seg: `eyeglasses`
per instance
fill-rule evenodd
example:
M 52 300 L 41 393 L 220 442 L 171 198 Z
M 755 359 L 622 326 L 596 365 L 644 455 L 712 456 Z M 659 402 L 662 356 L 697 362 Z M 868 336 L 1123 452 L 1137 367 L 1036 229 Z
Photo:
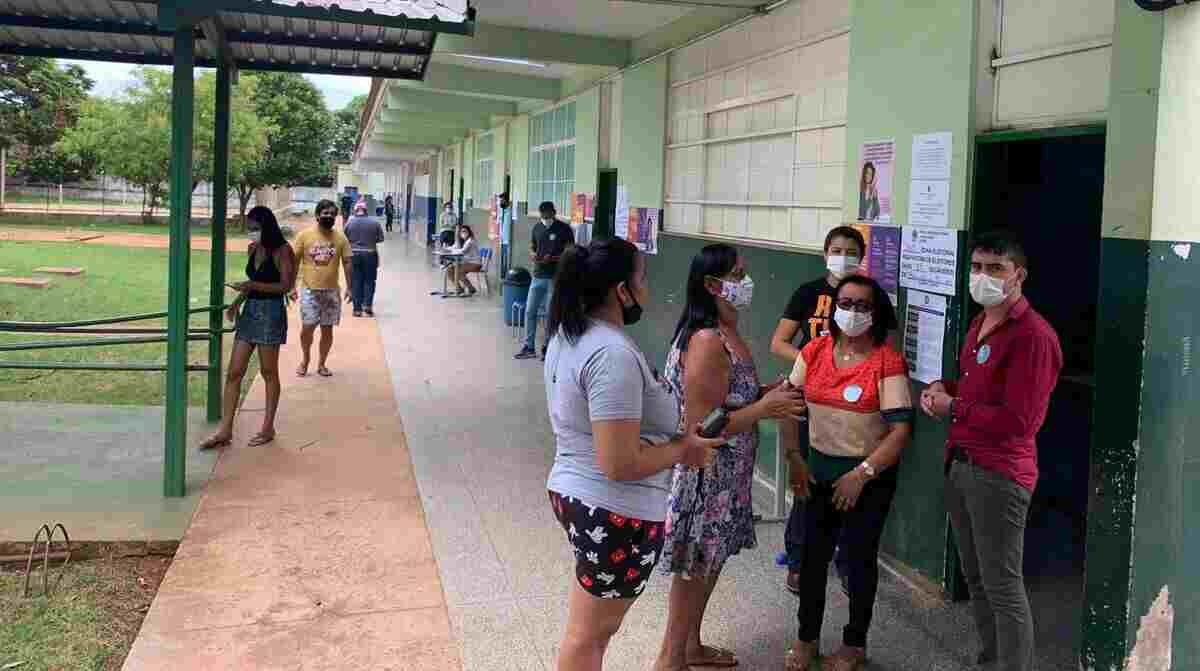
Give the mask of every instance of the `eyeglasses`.
M 861 313 L 871 313 L 873 310 L 873 302 L 863 300 L 843 299 L 839 299 L 836 304 L 839 309 Z

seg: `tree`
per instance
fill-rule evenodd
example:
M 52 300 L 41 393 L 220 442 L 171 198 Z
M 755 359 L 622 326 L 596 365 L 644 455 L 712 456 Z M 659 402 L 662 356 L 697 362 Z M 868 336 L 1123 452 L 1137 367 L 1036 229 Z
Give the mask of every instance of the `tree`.
M 334 127 L 328 154 L 332 172 L 332 167 L 339 163 L 347 163 L 351 161 L 358 138 L 362 114 L 366 104 L 367 96 L 359 95 L 350 101 L 345 107 L 334 114 Z
M 31 57 L 0 55 L 0 147 L 13 150 L 12 156 L 15 172 L 40 181 L 62 181 L 90 176 L 93 163 L 86 160 L 72 161 L 55 146 L 67 129 L 75 125 L 83 102 L 94 83 L 78 65 L 60 67 L 55 60 Z
M 243 77 L 243 82 L 254 82 L 253 93 L 249 96 L 257 115 L 267 127 L 266 147 L 255 160 L 231 170 L 231 184 L 237 191 L 239 199 L 239 214 L 243 219 L 250 199 L 255 191 L 268 186 L 289 187 L 320 182 L 326 172 L 324 154 L 332 126 L 332 119 L 326 108 L 322 94 L 309 80 L 298 74 L 288 73 L 266 73 Z

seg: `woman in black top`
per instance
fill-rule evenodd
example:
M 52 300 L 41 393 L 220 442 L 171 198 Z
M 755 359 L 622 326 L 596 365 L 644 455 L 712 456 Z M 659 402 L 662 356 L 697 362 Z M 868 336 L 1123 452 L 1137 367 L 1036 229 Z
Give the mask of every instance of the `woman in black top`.
M 250 242 L 246 272 L 248 280 L 231 286 L 240 293 L 226 313 L 228 320 L 236 322 L 236 335 L 224 389 L 222 419 L 217 431 L 200 445 L 200 450 L 228 446 L 232 441 L 234 419 L 243 381 L 252 353 L 257 349 L 259 355 L 260 371 L 266 385 L 266 405 L 262 428 L 249 442 L 250 447 L 271 443 L 275 437 L 274 423 L 278 407 L 281 389 L 278 368 L 279 349 L 286 341 L 288 324 L 284 296 L 291 291 L 295 260 L 291 247 L 287 243 L 273 213 L 269 208 L 259 206 L 252 209 L 247 216 Z

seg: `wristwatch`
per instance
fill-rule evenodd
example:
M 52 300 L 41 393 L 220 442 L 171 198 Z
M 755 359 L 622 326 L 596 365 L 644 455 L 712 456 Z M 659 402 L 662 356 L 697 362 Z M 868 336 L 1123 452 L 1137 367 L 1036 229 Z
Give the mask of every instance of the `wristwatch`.
M 876 477 L 877 473 L 874 467 L 870 463 L 869 461 L 865 460 L 861 462 L 857 468 L 863 472 L 867 477 L 869 479 L 873 479 Z

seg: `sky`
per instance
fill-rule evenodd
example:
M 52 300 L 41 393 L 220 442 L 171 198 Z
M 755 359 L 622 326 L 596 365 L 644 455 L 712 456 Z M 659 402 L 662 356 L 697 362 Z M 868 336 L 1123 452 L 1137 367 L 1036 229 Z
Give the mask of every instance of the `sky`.
M 116 95 L 129 86 L 133 79 L 134 65 L 100 62 L 64 60 L 60 62 L 80 65 L 96 83 L 92 93 L 103 97 Z M 329 109 L 336 110 L 343 108 L 355 96 L 369 93 L 371 78 L 328 75 L 303 75 L 315 84 L 325 97 Z

